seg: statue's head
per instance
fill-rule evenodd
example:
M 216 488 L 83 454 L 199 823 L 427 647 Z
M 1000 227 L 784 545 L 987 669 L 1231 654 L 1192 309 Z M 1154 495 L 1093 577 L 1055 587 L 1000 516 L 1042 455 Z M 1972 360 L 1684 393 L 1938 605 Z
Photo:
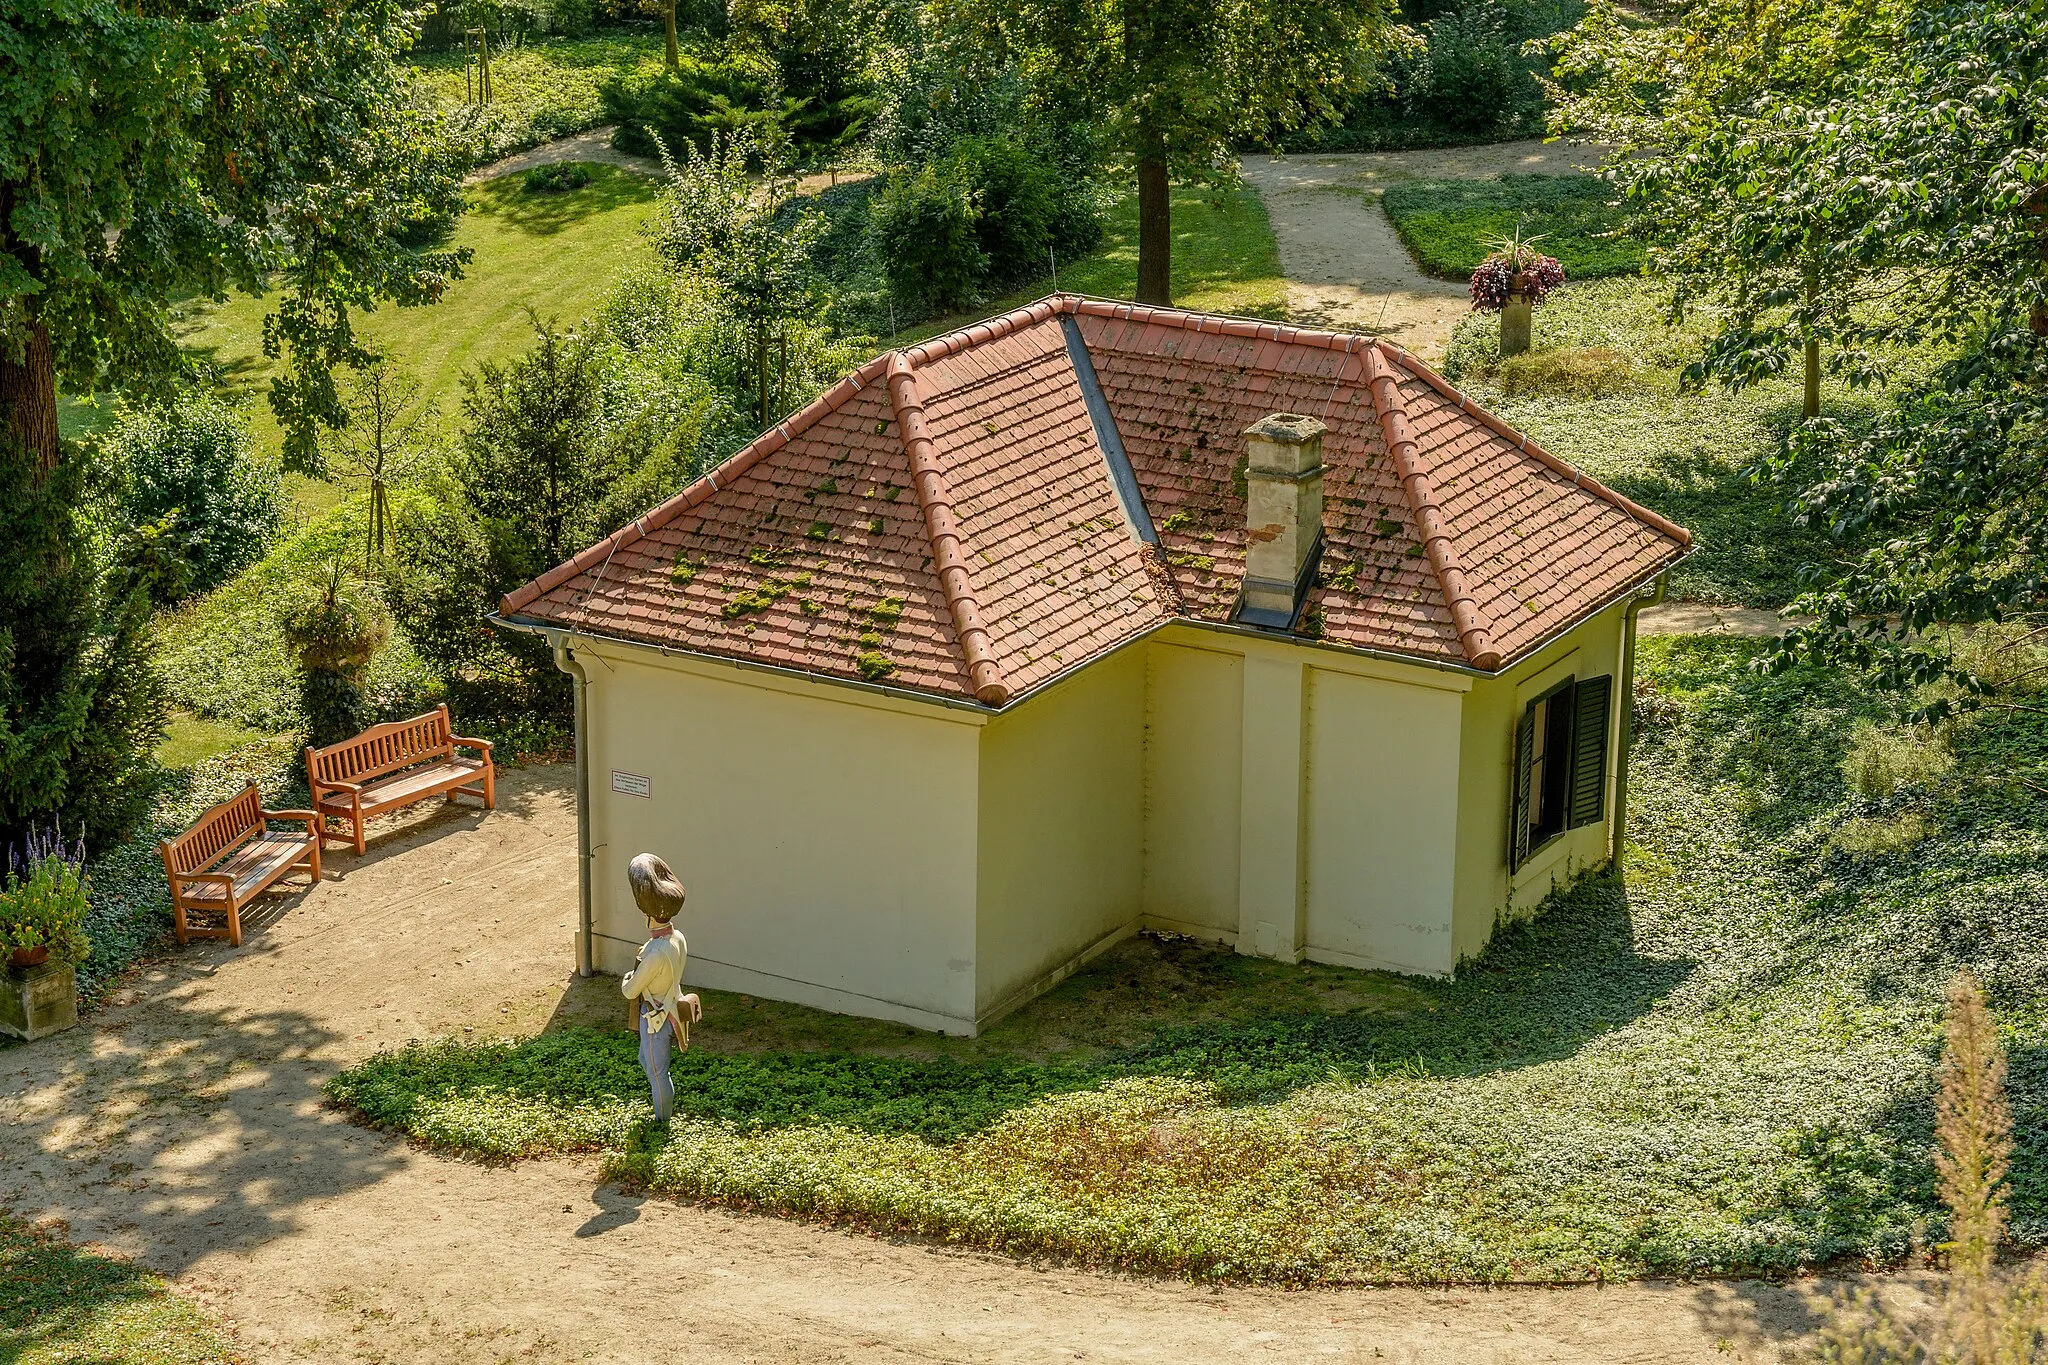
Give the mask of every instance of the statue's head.
M 650 852 L 634 856 L 628 866 L 628 878 L 636 904 L 649 919 L 662 924 L 670 923 L 685 902 L 685 889 L 666 862 Z

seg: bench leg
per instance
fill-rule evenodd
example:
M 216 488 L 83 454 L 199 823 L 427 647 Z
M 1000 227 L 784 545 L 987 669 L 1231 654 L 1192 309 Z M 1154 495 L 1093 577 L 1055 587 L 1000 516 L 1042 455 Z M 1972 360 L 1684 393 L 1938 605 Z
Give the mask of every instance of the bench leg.
M 316 830 L 316 836 L 312 841 L 309 852 L 310 860 L 310 871 L 312 883 L 317 885 L 321 878 L 321 861 L 322 841 L 317 835 Z
M 483 769 L 483 798 L 486 810 L 495 810 L 495 763 L 487 762 Z
M 227 902 L 226 915 L 228 934 L 231 947 L 240 947 L 242 942 L 242 934 L 238 907 L 230 894 Z
M 181 898 L 174 896 L 174 932 L 177 943 L 182 947 L 189 942 L 187 912 Z
M 352 814 L 353 839 L 354 851 L 359 855 L 366 853 L 366 845 L 362 812 L 358 809 Z

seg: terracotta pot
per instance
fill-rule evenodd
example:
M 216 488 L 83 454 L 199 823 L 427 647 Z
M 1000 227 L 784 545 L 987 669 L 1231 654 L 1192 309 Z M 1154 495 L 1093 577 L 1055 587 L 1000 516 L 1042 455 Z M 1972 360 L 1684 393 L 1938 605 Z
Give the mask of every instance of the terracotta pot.
M 46 944 L 41 946 L 13 949 L 8 960 L 9 966 L 16 968 L 30 968 L 41 965 L 48 959 L 50 950 Z

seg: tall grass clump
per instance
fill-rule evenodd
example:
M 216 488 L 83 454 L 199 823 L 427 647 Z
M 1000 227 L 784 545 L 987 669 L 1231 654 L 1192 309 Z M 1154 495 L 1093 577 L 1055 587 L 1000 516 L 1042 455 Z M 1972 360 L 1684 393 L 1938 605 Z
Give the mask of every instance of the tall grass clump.
M 1949 1239 L 1943 1244 L 1951 1276 L 1932 1313 L 1923 1318 L 1905 1314 L 1869 1294 L 1850 1299 L 1824 1328 L 1815 1359 L 1827 1365 L 2028 1365 L 2048 1357 L 2048 1277 L 2040 1267 L 2004 1272 L 1996 1263 L 2007 1220 L 2007 1184 L 2013 1151 L 2012 1114 L 2005 1094 L 2006 1060 L 1983 990 L 1966 970 L 1954 978 L 1947 995 L 1946 1046 L 1938 1074 L 1934 1163 L 1938 1195 L 1949 1216 Z

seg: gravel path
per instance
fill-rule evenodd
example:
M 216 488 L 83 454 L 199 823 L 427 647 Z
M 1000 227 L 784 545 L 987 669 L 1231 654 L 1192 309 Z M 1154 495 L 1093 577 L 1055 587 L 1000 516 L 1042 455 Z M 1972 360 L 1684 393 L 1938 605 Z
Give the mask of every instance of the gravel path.
M 525 171 L 534 167 L 571 161 L 597 162 L 620 167 L 657 178 L 665 173 L 659 160 L 617 150 L 610 142 L 617 125 L 606 125 L 546 143 L 471 171 L 463 183 L 473 184 Z M 810 195 L 840 183 L 853 183 L 870 178 L 870 173 L 825 172 L 813 173 L 796 179 L 795 194 Z
M 155 968 L 89 1025 L 0 1055 L 0 1200 L 28 1216 L 66 1219 L 74 1237 L 137 1257 L 230 1317 L 254 1357 L 266 1361 L 484 1361 L 913 1362 L 1328 1360 L 1344 1362 L 1719 1362 L 1779 1360 L 1780 1344 L 1807 1334 L 1826 1285 L 1725 1282 L 1547 1289 L 1214 1290 L 1177 1282 L 1101 1274 L 630 1195 L 597 1183 L 587 1162 L 547 1160 L 500 1168 L 439 1157 L 354 1125 L 321 1104 L 320 1083 L 374 1048 L 445 1033 L 532 1033 L 552 1019 L 616 1014 L 616 982 L 566 980 L 575 889 L 571 773 L 559 768 L 507 772 L 497 814 L 439 809 L 379 836 L 361 860 L 337 849 L 322 887 L 282 903 L 238 950 L 197 945 Z
M 1425 276 L 1414 264 L 1379 204 L 1387 184 L 1404 179 L 1482 177 L 1511 173 L 1562 173 L 1599 162 L 1599 150 L 1531 140 L 1464 148 L 1392 153 L 1343 153 L 1245 157 L 1241 166 L 1246 180 L 1258 189 L 1272 222 L 1289 291 L 1289 313 L 1297 322 L 1364 330 L 1388 337 L 1429 361 L 1440 357 L 1456 320 L 1470 310 L 1465 287 Z

